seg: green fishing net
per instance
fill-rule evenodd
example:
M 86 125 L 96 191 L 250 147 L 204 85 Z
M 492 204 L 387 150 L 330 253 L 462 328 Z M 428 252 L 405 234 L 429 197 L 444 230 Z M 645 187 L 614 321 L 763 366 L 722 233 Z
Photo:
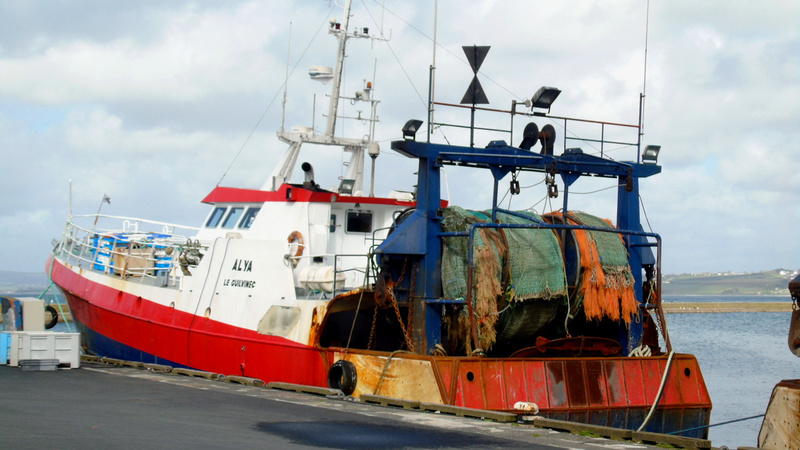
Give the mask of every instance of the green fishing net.
M 539 331 L 553 319 L 558 307 L 565 299 L 567 290 L 564 264 L 558 239 L 551 229 L 533 228 L 480 228 L 474 233 L 473 252 L 473 310 L 477 320 L 481 348 L 489 349 L 497 339 L 512 339 L 530 337 Z M 469 242 L 467 236 L 452 236 L 443 238 L 441 273 L 444 298 L 467 299 Z M 446 232 L 467 232 L 473 223 L 491 223 L 491 212 L 469 211 L 459 207 L 448 207 L 443 212 L 442 230 Z M 513 214 L 498 213 L 497 219 L 500 223 L 525 225 L 542 223 L 539 215 L 526 211 Z M 460 335 L 469 330 L 469 317 L 462 310 L 457 327 Z M 469 338 L 465 335 L 468 351 L 470 347 Z

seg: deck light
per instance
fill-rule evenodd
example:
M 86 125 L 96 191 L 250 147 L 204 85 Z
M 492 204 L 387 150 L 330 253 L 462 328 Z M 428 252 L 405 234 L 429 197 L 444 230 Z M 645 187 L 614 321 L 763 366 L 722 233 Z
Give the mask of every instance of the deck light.
M 647 145 L 642 155 L 642 162 L 646 164 L 656 164 L 660 150 L 661 146 L 659 145 Z
M 355 181 L 354 179 L 342 179 L 340 183 L 339 189 L 339 193 L 345 195 L 352 195 L 354 189 Z
M 407 140 L 412 139 L 410 140 L 415 140 L 415 136 L 423 122 L 422 120 L 414 119 L 409 119 L 402 128 L 403 138 Z
M 532 105 L 532 108 L 548 109 L 548 113 L 552 104 L 562 91 L 555 87 L 541 86 L 533 95 L 530 101 Z

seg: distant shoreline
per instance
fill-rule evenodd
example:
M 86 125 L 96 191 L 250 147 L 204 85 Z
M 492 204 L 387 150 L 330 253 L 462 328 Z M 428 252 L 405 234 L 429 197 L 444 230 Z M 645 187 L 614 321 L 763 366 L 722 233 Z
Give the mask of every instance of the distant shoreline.
M 742 312 L 792 312 L 792 304 L 790 300 L 785 302 L 663 302 L 662 306 L 665 313 L 719 313 Z
M 781 298 L 790 298 L 790 293 L 788 291 L 784 294 L 777 294 L 773 293 L 765 294 L 685 294 L 663 293 L 662 296 L 665 297 L 711 297 L 734 298 L 741 297 L 739 298 L 751 297 L 768 298 L 766 297 Z

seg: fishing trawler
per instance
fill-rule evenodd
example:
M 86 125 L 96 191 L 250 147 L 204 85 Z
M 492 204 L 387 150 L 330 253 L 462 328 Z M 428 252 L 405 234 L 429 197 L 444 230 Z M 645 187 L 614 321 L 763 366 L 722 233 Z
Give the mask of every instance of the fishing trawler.
M 216 187 L 202 200 L 211 210 L 199 228 L 104 214 L 70 217 L 46 267 L 51 279 L 65 295 L 87 351 L 97 355 L 298 384 L 334 387 L 353 397 L 369 394 L 437 404 L 529 414 L 620 428 L 669 433 L 693 428 L 685 436 L 705 438 L 712 405 L 696 358 L 672 350 L 660 301 L 660 236 L 643 230 L 640 219 L 639 180 L 659 173 L 656 145 L 641 150 L 639 126 L 552 116 L 549 107 L 561 91 L 547 87 L 505 112 L 512 124 L 484 147 L 474 145 L 475 115 L 487 101 L 476 76 L 460 106 L 429 101 L 428 125 L 412 118 L 402 129 L 403 138 L 391 143 L 392 150 L 417 162 L 417 183 L 415 191 L 392 191 L 383 197 L 374 195 L 375 161 L 381 151 L 374 136 L 378 103 L 371 82 L 350 97 L 341 91 L 347 40 L 373 37 L 366 28 L 351 29 L 349 0 L 342 21 L 331 20 L 327 32 L 339 40 L 335 67 L 313 66 L 309 76 L 332 82 L 325 132 L 302 126 L 276 133 L 289 149 L 261 188 Z M 576 147 L 559 147 L 554 124 L 577 123 L 634 130 L 634 161 L 622 162 L 603 157 L 602 150 L 595 156 Z M 492 202 L 479 211 L 462 209 L 441 198 L 441 176 L 444 165 L 492 173 Z M 510 194 L 519 193 L 518 174 L 542 175 L 549 199 L 561 199 L 561 207 L 545 214 L 503 209 L 498 198 L 500 182 L 510 176 Z M 583 176 L 616 179 L 616 211 L 609 211 L 609 220 L 569 209 L 570 187 Z M 291 180 L 302 149 L 310 145 L 334 147 L 350 155 L 347 171 L 335 187 L 321 188 L 310 162 L 302 162 L 303 181 Z M 461 146 L 432 143 L 432 113 L 433 105 L 471 111 L 470 142 Z M 368 132 L 357 139 L 337 136 L 338 104 L 343 101 L 369 106 Z M 489 48 L 464 47 L 475 74 Z M 367 154 L 373 163 L 369 195 L 365 193 L 364 167 Z M 546 121 L 542 128 L 530 121 L 519 136 L 514 134 L 515 119 Z

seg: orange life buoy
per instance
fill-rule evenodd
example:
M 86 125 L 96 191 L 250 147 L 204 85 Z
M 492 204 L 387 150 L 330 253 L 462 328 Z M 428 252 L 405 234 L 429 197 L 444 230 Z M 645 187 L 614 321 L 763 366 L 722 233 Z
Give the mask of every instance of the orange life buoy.
M 294 258 L 298 258 L 302 256 L 304 249 L 304 243 L 302 234 L 298 231 L 292 231 L 289 236 L 287 240 L 289 244 L 297 243 L 297 249 L 293 257 Z M 295 267 L 297 263 L 297 260 L 295 259 L 294 261 Z

